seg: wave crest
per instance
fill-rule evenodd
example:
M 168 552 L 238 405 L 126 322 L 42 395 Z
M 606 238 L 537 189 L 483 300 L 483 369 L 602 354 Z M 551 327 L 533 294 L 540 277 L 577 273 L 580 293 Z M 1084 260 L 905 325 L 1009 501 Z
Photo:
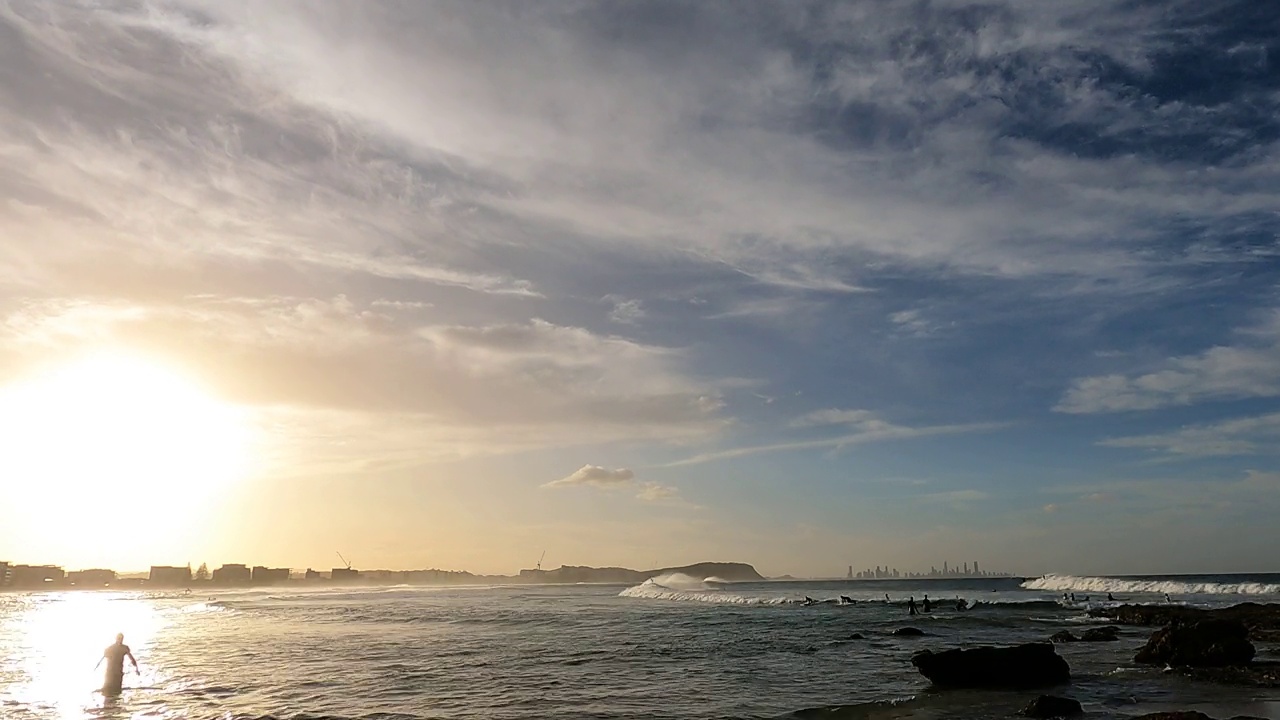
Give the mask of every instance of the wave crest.
M 672 573 L 648 579 L 642 584 L 625 589 L 619 593 L 620 597 L 746 605 L 776 605 L 794 603 L 793 599 L 778 597 L 747 596 L 724 592 L 720 585 L 722 581 L 714 577 L 710 578 L 700 579 L 680 573 Z
M 1022 582 L 1021 587 L 1030 590 L 1053 591 L 1077 591 L 1107 593 L 1140 593 L 1182 595 L 1269 595 L 1280 594 L 1280 584 L 1246 583 L 1189 582 L 1161 579 L 1146 580 L 1104 577 L 1060 575 L 1051 575 Z

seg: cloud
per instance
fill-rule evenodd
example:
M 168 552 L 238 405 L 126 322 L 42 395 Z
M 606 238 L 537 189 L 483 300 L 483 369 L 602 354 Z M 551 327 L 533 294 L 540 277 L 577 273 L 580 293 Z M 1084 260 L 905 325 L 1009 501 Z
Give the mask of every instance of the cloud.
M 296 409 L 289 426 L 306 438 L 301 416 L 310 413 L 318 427 L 342 427 L 353 433 L 382 434 L 381 440 L 353 444 L 398 457 L 414 448 L 423 458 L 618 441 L 690 442 L 717 434 L 724 426 L 719 386 L 691 375 L 682 351 L 541 321 L 481 325 L 423 324 L 417 313 L 388 313 L 384 304 L 347 298 L 199 296 L 146 304 L 85 298 L 19 302 L 0 317 L 0 373 L 49 356 L 87 352 L 96 347 L 126 346 L 161 357 L 178 358 L 224 399 L 267 413 L 273 408 Z M 393 437 L 404 445 L 398 449 L 387 446 Z
M 961 489 L 963 490 L 948 491 L 924 494 L 919 496 L 922 500 L 938 502 L 960 503 L 984 500 L 990 497 L 988 493 L 974 489 Z
M 1109 447 L 1146 449 L 1177 457 L 1190 458 L 1217 456 L 1249 455 L 1273 451 L 1280 436 L 1280 412 L 1263 415 L 1189 426 L 1171 432 L 1106 439 L 1098 444 Z
M 614 488 L 632 484 L 635 476 L 631 470 L 623 468 L 615 469 L 609 469 L 601 466 L 585 465 L 568 476 L 542 485 L 549 488 L 587 485 L 606 488 Z
M 642 487 L 636 498 L 650 502 L 675 500 L 679 498 L 679 492 L 677 488 L 652 482 L 645 482 Z
M 1003 426 L 999 424 L 981 423 L 929 426 L 915 428 L 888 424 L 878 420 L 869 420 L 866 427 L 855 432 L 834 437 L 746 446 L 699 454 L 666 464 L 664 467 L 676 467 L 700 464 L 766 453 L 799 451 L 826 448 L 839 448 L 875 442 L 912 439 L 932 436 L 987 431 Z
M 616 298 L 606 298 L 611 299 L 614 305 L 608 317 L 612 322 L 624 324 L 633 324 L 644 318 L 646 315 L 640 300 Z
M 1189 405 L 1205 401 L 1280 396 L 1280 311 L 1273 310 L 1261 325 L 1237 331 L 1243 340 L 1240 344 L 1215 346 L 1197 354 L 1168 358 L 1154 371 L 1131 375 L 1113 374 L 1076 379 L 1055 408 L 1059 412 L 1080 414 L 1145 410 L 1170 406 Z
M 1057 503 L 1051 503 L 1043 506 L 1042 511 L 1047 514 L 1055 514 L 1059 511 L 1060 507 Z

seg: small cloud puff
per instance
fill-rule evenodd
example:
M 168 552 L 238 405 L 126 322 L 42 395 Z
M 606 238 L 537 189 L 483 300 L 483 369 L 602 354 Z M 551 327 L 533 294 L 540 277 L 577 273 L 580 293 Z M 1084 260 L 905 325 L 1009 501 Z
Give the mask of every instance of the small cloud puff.
M 542 487 L 562 487 L 588 485 L 599 487 L 618 487 L 632 483 L 635 474 L 630 470 L 625 468 L 613 469 L 588 464 L 566 477 L 547 483 Z
M 679 496 L 679 492 L 677 488 L 653 482 L 645 482 L 636 497 L 639 499 L 652 502 L 656 501 L 677 499 Z

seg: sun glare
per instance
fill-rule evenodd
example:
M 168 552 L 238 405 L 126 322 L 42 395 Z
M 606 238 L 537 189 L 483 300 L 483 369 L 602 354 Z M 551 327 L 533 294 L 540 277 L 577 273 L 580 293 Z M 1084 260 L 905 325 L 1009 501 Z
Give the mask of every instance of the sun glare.
M 98 354 L 40 373 L 0 389 L 0 434 L 6 448 L 0 454 L 1 491 L 65 533 L 77 527 L 102 532 L 101 519 L 115 514 L 142 515 L 152 522 L 190 509 L 244 475 L 249 465 L 249 427 L 237 409 L 213 398 L 191 380 L 165 365 L 127 354 Z

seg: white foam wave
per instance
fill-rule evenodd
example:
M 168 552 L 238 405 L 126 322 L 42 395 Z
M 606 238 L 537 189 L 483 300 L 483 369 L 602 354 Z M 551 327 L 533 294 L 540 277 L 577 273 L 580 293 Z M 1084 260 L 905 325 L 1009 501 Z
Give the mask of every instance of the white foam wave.
M 1157 579 L 1147 580 L 1101 577 L 1061 575 L 1047 575 L 1040 578 L 1024 581 L 1020 586 L 1028 590 L 1112 593 L 1140 593 L 1182 595 L 1271 595 L 1280 594 L 1280 584 L 1191 582 Z
M 750 605 L 772 605 L 793 603 L 795 600 L 783 597 L 748 596 L 725 592 L 718 586 L 721 581 L 715 578 L 700 579 L 680 573 L 673 573 L 648 579 L 642 584 L 625 589 L 619 593 L 620 597 L 727 604 Z

